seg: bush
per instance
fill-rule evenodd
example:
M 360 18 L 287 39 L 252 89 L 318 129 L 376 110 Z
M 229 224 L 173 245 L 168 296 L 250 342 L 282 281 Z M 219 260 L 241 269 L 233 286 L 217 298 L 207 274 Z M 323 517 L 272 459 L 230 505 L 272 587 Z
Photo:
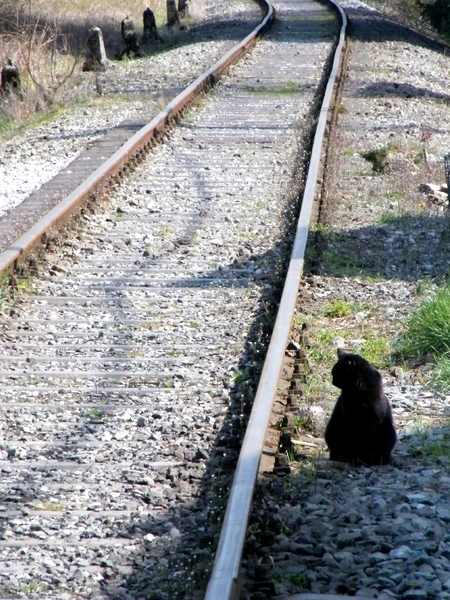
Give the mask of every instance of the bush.
M 450 283 L 437 290 L 435 294 L 428 300 L 423 303 L 416 311 L 412 313 L 408 320 L 406 330 L 402 342 L 400 351 L 405 357 L 409 356 L 417 358 L 429 355 L 435 356 L 442 355 L 446 355 L 450 349 Z
M 428 4 L 422 5 L 421 15 L 430 23 L 430 25 L 440 33 L 445 36 L 450 36 L 450 0 L 434 0 Z

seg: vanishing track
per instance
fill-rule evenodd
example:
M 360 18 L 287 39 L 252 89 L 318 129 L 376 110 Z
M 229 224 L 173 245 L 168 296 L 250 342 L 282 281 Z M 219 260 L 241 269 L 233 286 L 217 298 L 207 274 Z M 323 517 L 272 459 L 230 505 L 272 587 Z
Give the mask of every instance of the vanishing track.
M 200 99 L 158 145 L 147 144 L 148 155 L 108 191 L 108 199 L 86 209 L 48 245 L 46 255 L 33 263 L 37 278 L 13 277 L 0 319 L 0 425 L 3 431 L 0 452 L 0 597 L 79 598 L 182 598 L 206 584 L 241 438 L 246 425 L 269 335 L 267 326 L 276 307 L 295 228 L 313 129 L 338 30 L 338 20 L 332 9 L 315 1 L 285 0 L 279 3 L 276 22 L 266 37 L 207 94 Z

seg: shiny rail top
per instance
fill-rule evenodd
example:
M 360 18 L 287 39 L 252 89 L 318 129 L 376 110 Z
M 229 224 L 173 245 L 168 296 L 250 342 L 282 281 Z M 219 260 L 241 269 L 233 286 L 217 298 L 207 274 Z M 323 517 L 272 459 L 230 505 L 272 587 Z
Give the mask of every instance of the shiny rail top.
M 303 270 L 306 245 L 324 141 L 325 129 L 333 99 L 333 91 L 339 73 L 347 26 L 347 19 L 344 11 L 335 0 L 328 0 L 337 11 L 341 22 L 341 28 L 331 71 L 321 107 L 299 219 L 291 259 L 271 340 L 239 458 L 225 515 L 223 526 L 212 573 L 204 600 L 233 600 L 238 597 L 238 575 L 254 489 L 272 405 L 275 394 L 290 330 L 297 297 L 298 287 Z

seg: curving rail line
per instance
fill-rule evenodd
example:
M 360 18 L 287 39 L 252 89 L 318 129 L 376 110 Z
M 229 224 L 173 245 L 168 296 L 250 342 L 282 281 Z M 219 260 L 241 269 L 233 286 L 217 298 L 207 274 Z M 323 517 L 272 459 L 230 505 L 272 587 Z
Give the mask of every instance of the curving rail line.
M 16 269 L 42 242 L 42 238 L 52 231 L 58 230 L 75 213 L 86 203 L 90 196 L 96 194 L 103 188 L 108 187 L 108 183 L 126 167 L 132 160 L 140 158 L 150 147 L 152 140 L 180 114 L 194 98 L 210 87 L 231 64 L 236 61 L 251 48 L 261 34 L 270 26 L 274 19 L 274 9 L 268 0 L 257 0 L 266 14 L 260 24 L 246 37 L 192 83 L 172 101 L 156 115 L 154 119 L 130 138 L 125 144 L 97 169 L 87 179 L 50 211 L 0 255 L 0 274 Z
M 333 101 L 333 95 L 340 66 L 347 24 L 345 14 L 334 0 L 328 0 L 340 15 L 341 29 L 328 83 L 326 87 L 319 115 L 297 230 L 286 281 L 268 353 L 265 362 L 234 478 L 213 570 L 206 594 L 206 600 L 231 600 L 237 597 L 239 568 L 254 487 L 260 462 L 260 458 L 290 330 L 299 281 L 302 273 L 305 249 L 322 158 L 325 132 Z M 259 26 L 238 45 L 194 82 L 161 112 L 145 127 L 136 134 L 100 168 L 0 256 L 0 273 L 12 271 L 22 263 L 39 245 L 47 233 L 56 229 L 70 218 L 92 195 L 97 193 L 125 169 L 130 160 L 139 159 L 151 145 L 152 139 L 182 111 L 194 97 L 211 85 L 230 64 L 234 62 L 253 45 L 257 38 L 274 21 L 274 10 L 268 0 L 262 0 L 266 14 Z
M 238 579 L 239 569 L 250 511 L 253 493 L 273 403 L 276 393 L 295 308 L 298 288 L 303 269 L 305 252 L 321 161 L 321 156 L 324 148 L 326 127 L 333 104 L 333 94 L 340 72 L 343 56 L 347 24 L 347 19 L 344 11 L 335 0 L 329 0 L 338 12 L 341 22 L 341 29 L 332 67 L 323 100 L 318 121 L 294 244 L 284 287 L 271 339 L 239 458 L 231 490 L 213 570 L 204 600 L 232 600 L 238 597 Z

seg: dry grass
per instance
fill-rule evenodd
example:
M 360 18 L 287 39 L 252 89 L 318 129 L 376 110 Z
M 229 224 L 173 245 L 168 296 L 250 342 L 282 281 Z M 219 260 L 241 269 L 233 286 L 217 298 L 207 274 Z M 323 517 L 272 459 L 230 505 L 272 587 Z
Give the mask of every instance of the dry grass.
M 91 3 L 87 0 L 73 0 L 69 3 L 65 0 L 0 0 L 0 35 L 11 34 L 15 36 L 23 34 L 31 28 L 39 28 L 48 30 L 57 31 L 67 49 L 73 53 L 81 52 L 85 43 L 88 29 L 93 26 L 99 27 L 102 31 L 107 53 L 113 55 L 120 42 L 120 23 L 127 15 L 133 20 L 138 34 L 142 32 L 142 18 L 143 12 L 148 6 L 154 11 L 158 26 L 162 25 L 166 18 L 166 5 L 164 0 L 129 0 L 125 6 L 105 0 L 95 0 Z M 4 51 L 0 49 L 0 59 Z
M 21 0 L 0 0 L 0 69 L 10 58 L 18 68 L 21 75 L 23 94 L 21 98 L 10 96 L 0 97 L 0 136 L 7 134 L 36 114 L 71 104 L 87 97 L 93 88 L 92 77 L 81 73 L 81 64 L 84 58 L 88 29 L 94 25 L 102 30 L 107 56 L 113 58 L 122 45 L 120 29 L 121 22 L 127 15 L 133 20 L 139 37 L 142 33 L 144 10 L 149 6 L 155 14 L 158 26 L 164 25 L 167 17 L 165 0 L 130 0 L 124 5 L 106 0 Z

